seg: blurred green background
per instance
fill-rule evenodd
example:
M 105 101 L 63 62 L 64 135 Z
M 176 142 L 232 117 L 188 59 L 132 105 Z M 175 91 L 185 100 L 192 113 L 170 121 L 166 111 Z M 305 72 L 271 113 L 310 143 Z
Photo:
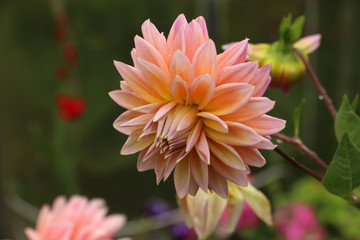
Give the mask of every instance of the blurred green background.
M 18 230 L 14 225 L 31 224 L 6 206 L 11 196 L 19 196 L 34 206 L 39 207 L 44 203 L 51 203 L 56 196 L 68 193 L 50 167 L 52 154 L 58 154 L 58 161 L 70 162 L 77 159 L 72 176 L 79 186 L 75 191 L 90 197 L 104 197 L 112 212 L 124 212 L 132 220 L 139 215 L 146 199 L 155 196 L 166 200 L 175 206 L 175 192 L 172 179 L 157 186 L 154 172 L 138 173 L 136 169 L 136 156 L 121 156 L 119 152 L 127 137 L 112 128 L 112 123 L 123 110 L 108 97 L 108 92 L 119 88 L 120 77 L 112 63 L 113 59 L 131 64 L 130 50 L 134 47 L 133 39 L 136 34 L 141 35 L 141 25 L 148 17 L 166 36 L 175 18 L 183 12 L 189 21 L 202 14 L 207 21 L 210 37 L 214 39 L 219 52 L 222 44 L 247 38 L 253 43 L 277 41 L 278 27 L 283 16 L 291 13 L 294 17 L 304 14 L 306 18 L 304 35 L 322 33 L 322 42 L 320 48 L 310 56 L 310 61 L 337 108 L 345 92 L 352 99 L 360 89 L 360 27 L 360 0 L 333 1 L 325 0 L 266 1 L 256 0 L 135 0 L 69 0 L 65 2 L 69 18 L 69 28 L 72 40 L 78 50 L 79 60 L 70 73 L 70 80 L 57 80 L 54 73 L 55 69 L 64 62 L 62 53 L 54 37 L 55 21 L 48 1 L 1 0 L 0 5 L 0 177 L 1 183 L 0 238 L 22 239 L 12 234 Z M 328 162 L 335 151 L 336 146 L 331 117 L 309 79 L 306 75 L 301 82 L 292 88 L 289 94 L 285 95 L 279 90 L 269 89 L 266 94 L 277 102 L 271 115 L 289 120 L 284 133 L 292 134 L 291 114 L 302 98 L 306 99 L 301 125 L 301 137 L 306 144 Z M 79 120 L 68 123 L 60 122 L 54 97 L 61 92 L 74 93 L 85 98 L 87 103 L 86 113 Z M 286 194 L 302 173 L 272 152 L 264 152 L 268 162 L 265 169 L 277 164 L 284 164 L 284 181 L 279 181 L 281 191 Z M 282 146 L 291 154 L 312 167 L 306 158 L 292 149 Z M 76 90 L 67 83 L 77 80 Z M 61 139 L 60 144 L 53 139 Z M 49 149 L 56 150 L 49 154 Z M 271 199 L 271 188 L 268 193 Z

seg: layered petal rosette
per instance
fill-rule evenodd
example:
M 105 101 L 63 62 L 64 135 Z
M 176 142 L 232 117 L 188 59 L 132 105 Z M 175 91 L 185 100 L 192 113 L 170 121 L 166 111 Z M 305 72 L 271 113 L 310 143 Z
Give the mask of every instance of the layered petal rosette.
M 188 23 L 184 15 L 180 15 L 173 24 L 167 39 L 148 19 L 142 26 L 143 37 L 135 36 L 135 48 L 131 51 L 134 67 L 115 60 L 115 66 L 124 80 L 120 82 L 121 90 L 110 91 L 110 97 L 118 104 L 127 110 L 115 120 L 114 126 L 119 132 L 130 135 L 120 152 L 125 155 L 139 152 L 137 167 L 139 171 L 154 169 L 157 183 L 167 179 L 173 171 L 177 195 L 182 198 L 188 193 L 195 195 L 199 187 L 206 191 L 213 191 L 225 198 L 228 194 L 228 180 L 238 185 L 247 186 L 248 165 L 259 167 L 264 166 L 265 160 L 257 149 L 272 149 L 276 147 L 269 141 L 269 136 L 283 129 L 285 121 L 265 114 L 274 107 L 274 102 L 263 96 L 270 82 L 270 64 L 259 69 L 258 62 L 245 62 L 248 50 L 248 39 L 236 44 L 222 53 L 217 54 L 214 42 L 209 38 L 204 18 L 200 17 Z

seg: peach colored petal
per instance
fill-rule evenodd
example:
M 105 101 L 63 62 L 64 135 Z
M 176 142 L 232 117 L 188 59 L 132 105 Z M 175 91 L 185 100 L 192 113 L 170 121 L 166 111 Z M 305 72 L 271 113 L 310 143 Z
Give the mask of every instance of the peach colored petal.
M 208 189 L 208 164 L 204 163 L 197 155 L 194 151 L 189 152 L 190 166 L 192 176 L 196 182 L 198 186 L 204 190 L 202 191 L 207 191 Z
M 140 58 L 146 61 L 159 67 L 165 74 L 169 75 L 169 70 L 166 62 L 158 50 L 149 43 L 142 38 L 138 36 L 136 36 L 134 40 L 135 44 L 136 51 L 136 55 Z
M 211 128 L 216 131 L 224 133 L 228 133 L 228 127 L 226 123 L 221 119 L 217 116 L 211 113 L 207 112 L 200 112 L 196 115 L 203 118 L 202 120 L 205 125 L 210 128 Z
M 166 62 L 169 62 L 169 54 L 168 47 L 166 41 L 166 39 L 163 34 L 161 34 L 155 26 L 155 25 L 151 23 L 149 19 L 143 23 L 141 27 L 144 39 L 152 45 L 159 51 Z
M 136 130 L 130 134 L 127 140 L 123 146 L 121 150 L 121 154 L 124 155 L 129 155 L 135 153 L 144 149 L 153 143 L 155 136 L 153 135 L 149 135 L 145 138 L 139 141 L 138 139 L 140 136 L 142 132 L 141 130 Z
M 183 32 L 185 26 L 188 24 L 184 14 L 180 14 L 174 22 L 169 32 L 169 34 L 167 40 L 168 45 L 171 50 L 170 53 L 172 53 L 178 49 L 182 50 L 184 53 L 183 49 L 184 51 L 183 47 L 177 47 L 177 46 L 181 45 L 177 43 L 177 39 L 180 32 L 182 36 L 181 38 L 184 39 Z M 184 42 L 184 40 L 183 41 L 180 42 Z
M 42 239 L 37 233 L 35 230 L 28 228 L 26 228 L 25 231 L 25 233 L 28 239 L 31 240 L 42 240 Z
M 218 75 L 218 67 L 216 51 L 215 45 L 213 41 L 212 40 L 208 40 L 199 47 L 194 55 L 193 64 L 195 75 L 197 77 L 201 75 L 208 74 L 216 81 L 217 81 Z
M 195 180 L 193 176 L 192 175 L 190 176 L 189 189 L 188 194 L 194 196 L 195 196 L 198 190 L 199 190 L 199 186 L 197 182 Z
M 193 68 L 191 63 L 187 56 L 181 51 L 180 50 L 176 50 L 173 55 L 171 62 L 170 69 L 170 78 L 174 80 L 176 76 L 178 76 L 184 80 L 190 86 L 194 78 L 195 77 Z
M 168 114 L 170 110 L 174 108 L 176 105 L 177 107 L 177 102 L 173 101 L 170 102 L 164 105 L 160 108 L 159 109 L 156 113 L 154 117 L 153 122 L 156 122 L 163 118 L 166 114 Z
M 134 108 L 132 110 L 137 112 L 148 113 L 156 113 L 161 107 L 167 103 L 168 102 L 161 102 L 159 103 L 154 103 L 141 106 Z
M 168 132 L 168 139 L 171 139 L 175 137 L 177 133 L 177 131 L 176 130 L 179 124 L 184 117 L 192 108 L 189 107 L 189 106 L 183 105 L 178 112 L 174 117 L 174 119 L 172 121 L 171 126 Z
M 263 95 L 267 88 L 270 83 L 271 79 L 270 75 L 271 65 L 268 64 L 260 68 L 255 76 L 250 83 L 254 85 L 255 87 L 253 95 L 255 97 L 260 97 Z
M 120 89 L 128 92 L 134 92 L 129 86 L 127 83 L 128 82 L 122 81 L 120 81 Z
M 251 166 L 260 167 L 264 166 L 266 162 L 265 158 L 261 155 L 261 154 L 256 148 L 244 147 L 235 146 L 234 148 L 246 164 Z
M 156 182 L 158 186 L 160 182 L 163 179 L 164 175 L 164 173 L 167 161 L 162 157 L 161 157 L 155 161 L 154 170 L 154 171 L 156 175 Z
M 218 85 L 229 83 L 238 82 L 249 83 L 255 75 L 258 69 L 258 62 L 252 61 L 241 64 L 239 64 L 231 66 L 225 67 L 220 71 L 219 76 L 219 80 L 217 84 Z
M 177 195 L 180 199 L 185 197 L 185 196 L 187 193 L 189 188 L 190 174 L 190 167 L 189 160 L 186 158 L 185 158 L 176 165 L 174 173 L 174 181 L 177 194 Z
M 139 116 L 135 117 L 128 121 L 121 124 L 120 126 L 123 127 L 127 127 L 140 126 L 140 128 L 143 128 L 146 124 L 147 122 L 153 118 L 153 114 L 142 114 Z
M 185 114 L 181 121 L 179 123 L 177 127 L 176 131 L 181 131 L 185 129 L 188 129 L 194 125 L 197 121 L 197 111 L 193 108 L 191 108 L 189 112 Z
M 295 42 L 293 46 L 293 47 L 298 48 L 302 50 L 306 53 L 309 54 L 315 51 L 320 45 L 321 38 L 321 34 L 313 34 L 315 35 L 310 35 L 302 38 Z
M 261 149 L 272 150 L 274 150 L 276 148 L 276 144 L 275 146 L 269 139 L 262 137 L 261 136 L 261 141 L 258 143 L 253 145 L 253 147 Z
M 170 81 L 167 75 L 157 66 L 151 63 L 140 58 L 137 58 L 139 67 L 144 77 L 152 87 L 157 94 L 162 96 L 161 97 L 165 100 L 172 100 L 172 98 L 170 88 Z
M 226 144 L 220 142 L 210 141 L 212 140 L 208 141 L 210 151 L 213 154 L 221 161 L 225 164 L 232 168 L 241 170 L 245 170 L 246 168 L 243 161 L 239 155 L 235 150 L 234 148 Z
M 228 204 L 226 210 L 226 218 L 224 221 L 224 229 L 220 230 L 224 232 L 227 236 L 235 231 L 241 216 L 243 209 L 243 201 L 240 201 L 236 204 Z
M 204 109 L 206 111 L 218 116 L 221 115 L 229 114 L 234 112 L 247 103 L 252 95 L 254 88 L 252 85 L 244 83 L 230 83 L 224 84 L 219 86 L 215 88 L 214 96 Z
M 264 114 L 273 109 L 275 102 L 265 97 L 252 97 L 247 104 L 231 114 L 223 115 L 222 118 L 225 121 L 233 121 L 240 122 L 256 118 Z
M 131 66 L 125 64 L 121 62 L 114 61 L 114 64 L 118 71 L 121 75 L 130 88 L 140 97 L 147 101 L 148 103 L 152 103 L 161 101 L 163 99 L 153 91 L 151 89 L 143 78 L 141 72 L 137 69 Z M 124 90 L 126 89 L 121 88 Z
M 198 154 L 201 160 L 205 163 L 209 165 L 210 163 L 210 155 L 208 143 L 205 132 L 203 129 L 202 132 L 200 134 L 199 139 L 195 146 L 196 151 Z
M 212 166 L 210 165 L 208 168 L 209 176 L 211 176 L 209 179 L 209 189 L 212 190 L 221 197 L 225 199 L 226 198 L 228 197 L 228 185 L 227 180 L 223 177 L 215 170 L 214 170 Z
M 177 159 L 175 155 L 174 157 L 171 156 L 165 160 L 167 161 L 164 172 L 164 181 L 168 178 L 174 169 L 177 163 Z
M 185 43 L 186 44 L 185 51 L 186 56 L 189 58 L 190 62 L 193 62 L 193 58 L 195 53 L 199 48 L 205 41 L 202 29 L 199 23 L 194 20 L 193 20 L 185 27 L 184 31 Z
M 247 176 L 245 175 L 244 171 L 237 169 L 232 168 L 225 164 L 220 160 L 216 157 L 212 155 L 213 157 L 210 159 L 212 160 L 211 163 L 214 169 L 221 175 L 230 181 L 238 185 L 246 187 L 248 184 Z
M 283 129 L 285 128 L 285 124 L 286 122 L 284 120 L 269 116 L 270 115 L 263 115 L 257 118 L 246 121 L 241 122 L 254 130 L 259 134 L 263 136 L 266 136 L 274 134 L 279 132 Z
M 179 76 L 176 76 L 172 83 L 171 88 L 171 94 L 175 101 L 181 104 L 185 104 L 187 105 L 189 101 L 189 91 L 187 83 Z
M 197 17 L 195 20 L 200 26 L 202 30 L 204 39 L 205 41 L 209 40 L 208 32 L 207 30 L 206 23 L 205 19 L 201 16 Z
M 213 95 L 215 91 L 215 83 L 211 76 L 207 75 L 204 75 L 197 77 L 192 83 L 189 90 L 190 94 L 189 101 L 190 104 L 195 104 L 197 105 L 197 109 L 202 110 L 210 101 L 213 97 Z
M 114 122 L 113 125 L 114 128 L 120 132 L 128 135 L 132 133 L 133 131 L 138 129 L 142 127 L 140 126 L 138 126 L 124 127 L 123 124 L 129 121 L 131 121 L 131 119 L 136 118 L 143 115 L 142 113 L 137 112 L 129 110 L 120 115 Z
M 227 122 L 228 127 L 230 132 L 226 133 L 221 133 L 213 130 L 209 128 L 205 128 L 206 134 L 209 137 L 215 141 L 221 142 L 227 144 L 235 146 L 250 146 L 259 143 L 262 139 L 263 138 L 259 135 L 252 129 L 243 124 L 234 122 Z
M 143 150 L 142 150 L 139 155 L 138 157 L 137 164 L 137 170 L 140 172 L 149 170 L 154 168 L 155 162 L 159 157 L 159 154 L 153 154 L 152 156 L 146 159 L 144 159 L 145 156 L 148 150 L 148 148 L 147 148 Z M 158 153 L 158 151 L 156 152 Z
M 244 63 L 247 55 L 247 51 L 248 39 L 246 39 L 233 45 L 217 56 L 217 60 L 219 69 L 221 69 L 227 66 L 230 66 L 241 63 Z
M 128 92 L 121 90 L 114 90 L 109 93 L 109 95 L 116 103 L 122 107 L 127 109 L 131 109 L 142 106 L 147 104 L 147 102 L 141 99 L 134 93 Z
M 187 139 L 186 148 L 186 152 L 189 152 L 195 145 L 197 143 L 200 136 L 202 130 L 202 126 L 203 124 L 201 120 L 199 120 L 195 126 L 190 132 Z

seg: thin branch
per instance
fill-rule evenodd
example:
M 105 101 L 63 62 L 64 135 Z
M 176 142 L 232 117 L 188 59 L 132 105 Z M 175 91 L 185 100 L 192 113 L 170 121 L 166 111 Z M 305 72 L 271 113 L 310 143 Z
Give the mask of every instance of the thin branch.
M 276 152 L 291 163 L 306 173 L 312 176 L 316 179 L 320 181 L 322 180 L 323 176 L 309 169 L 297 161 L 296 162 L 295 158 L 288 155 L 283 151 L 279 148 L 278 147 L 273 150 Z
M 303 143 L 301 140 L 302 139 L 294 139 L 283 134 L 279 133 L 272 135 L 274 137 L 294 147 L 303 153 L 311 159 L 317 164 L 325 170 L 327 170 L 328 166 L 315 152 L 310 149 L 305 145 Z
M 324 101 L 327 106 L 331 114 L 334 120 L 336 117 L 337 112 L 330 98 L 327 94 L 326 91 L 320 82 L 317 76 L 313 70 L 311 66 L 304 56 L 298 49 L 294 48 L 293 49 L 295 52 L 300 58 L 304 64 L 309 74 L 315 85 L 318 90 L 319 94 L 323 97 Z

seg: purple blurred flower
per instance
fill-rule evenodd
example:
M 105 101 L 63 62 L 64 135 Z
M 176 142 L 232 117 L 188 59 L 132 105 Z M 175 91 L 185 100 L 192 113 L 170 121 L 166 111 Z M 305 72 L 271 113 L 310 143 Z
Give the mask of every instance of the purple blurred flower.
M 326 239 L 326 234 L 325 230 L 318 221 L 313 209 L 307 205 L 299 203 L 292 203 L 281 208 L 276 211 L 274 216 L 275 222 L 275 227 L 279 234 L 286 240 L 322 240 Z
M 172 239 L 179 240 L 191 239 L 195 239 L 196 235 L 193 229 L 188 228 L 184 222 L 183 222 L 172 225 L 169 229 L 169 231 L 172 237 Z
M 171 206 L 166 202 L 160 199 L 151 199 L 145 203 L 144 210 L 144 214 L 147 216 L 154 216 L 168 211 L 171 210 Z

